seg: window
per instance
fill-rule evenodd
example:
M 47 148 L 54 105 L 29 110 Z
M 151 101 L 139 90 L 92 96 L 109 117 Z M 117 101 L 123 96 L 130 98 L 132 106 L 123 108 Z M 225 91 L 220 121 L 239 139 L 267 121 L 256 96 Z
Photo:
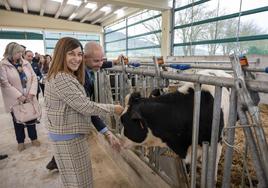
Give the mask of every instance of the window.
M 116 54 L 117 55 L 123 54 L 129 56 L 141 57 L 157 55 L 158 56 L 162 54 L 160 54 L 161 44 L 161 27 L 162 21 L 161 12 L 157 11 L 148 11 L 146 10 L 135 15 L 127 18 L 127 19 L 112 26 L 105 28 L 105 42 L 106 56 L 109 58 L 116 58 Z
M 53 54 L 53 51 L 58 40 L 63 37 L 71 37 L 75 38 L 79 40 L 83 46 L 89 41 L 94 41 L 99 42 L 100 40 L 100 39 L 99 35 L 89 34 L 84 33 L 66 32 L 44 32 L 45 48 L 46 49 L 45 53 L 48 54 Z
M 242 0 L 240 23 L 239 21 L 238 23 L 240 6 L 240 0 L 196 0 L 192 4 L 193 0 L 176 1 L 174 36 L 174 55 L 226 55 L 237 47 L 241 53 L 253 51 L 251 49 L 268 49 L 264 42 L 259 42 L 268 39 L 268 28 L 265 18 L 267 18 L 268 14 L 267 0 L 254 1 L 248 0 Z M 237 37 L 238 25 L 239 23 L 239 34 Z M 254 44 L 262 45 L 260 46 L 254 46 Z M 237 44 L 235 41 L 241 41 Z

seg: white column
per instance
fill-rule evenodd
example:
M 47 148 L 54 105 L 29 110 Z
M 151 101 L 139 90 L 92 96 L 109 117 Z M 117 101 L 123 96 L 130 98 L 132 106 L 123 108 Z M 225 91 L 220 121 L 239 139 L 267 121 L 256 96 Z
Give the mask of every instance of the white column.
M 171 10 L 164 10 L 166 11 L 162 11 L 162 31 L 161 48 L 161 54 L 165 60 L 167 56 L 170 56 L 170 42 L 171 38 L 169 33 L 173 31 L 170 31 L 171 19 Z

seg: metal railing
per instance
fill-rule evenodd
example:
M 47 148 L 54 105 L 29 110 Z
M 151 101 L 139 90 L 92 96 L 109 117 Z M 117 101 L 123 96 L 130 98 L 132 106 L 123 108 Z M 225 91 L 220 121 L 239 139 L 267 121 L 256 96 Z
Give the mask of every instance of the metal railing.
M 229 115 L 228 123 L 224 129 L 227 133 L 226 144 L 227 147 L 224 156 L 224 166 L 222 187 L 230 187 L 230 180 L 233 151 L 232 145 L 234 144 L 235 129 L 235 125 L 237 118 L 237 111 L 249 148 L 252 159 L 259 183 L 259 187 L 267 187 L 268 183 L 267 166 L 268 153 L 267 155 L 267 144 L 263 130 L 258 116 L 254 117 L 258 111 L 258 107 L 251 103 L 246 109 L 240 107 L 243 103 L 241 99 L 249 90 L 257 92 L 261 92 L 268 93 L 268 81 L 253 80 L 243 77 L 244 91 L 239 91 L 237 80 L 239 71 L 265 72 L 265 69 L 251 68 L 246 68 L 238 70 L 238 66 L 231 57 L 230 63 L 233 67 L 223 68 L 225 70 L 234 70 L 234 78 L 218 77 L 206 76 L 206 75 L 179 73 L 166 71 L 162 71 L 160 67 L 157 62 L 157 58 L 154 57 L 153 59 L 155 70 L 150 69 L 152 65 L 141 62 L 142 66 L 138 67 L 130 67 L 122 63 L 121 66 L 116 66 L 100 72 L 99 78 L 99 85 L 101 89 L 99 96 L 106 96 L 106 92 L 111 92 L 111 88 L 104 88 L 101 79 L 103 73 L 108 79 L 112 74 L 114 77 L 114 84 L 112 88 L 114 101 L 124 104 L 124 98 L 129 92 L 136 91 L 140 91 L 143 96 L 147 96 L 155 88 L 164 88 L 167 84 L 166 80 L 171 80 L 191 82 L 195 83 L 195 96 L 193 124 L 194 128 L 192 139 L 192 147 L 191 179 L 190 181 L 191 187 L 196 187 L 196 161 L 199 120 L 200 102 L 201 98 L 200 96 L 202 84 L 213 85 L 215 88 L 212 130 L 210 145 L 204 142 L 200 186 L 203 187 L 215 187 L 215 176 L 217 149 L 217 143 L 221 105 L 222 87 L 231 88 Z M 147 163 L 151 167 L 165 180 L 172 186 L 178 186 L 178 178 L 174 180 L 169 176 L 185 176 L 181 174 L 172 174 L 164 173 L 161 166 L 158 161 L 162 153 L 159 149 L 155 149 L 155 153 L 150 155 L 147 161 L 143 152 L 140 152 L 141 159 Z M 255 117 L 254 125 L 257 123 L 258 127 L 250 125 L 246 114 L 250 113 L 254 119 Z M 121 126 L 117 119 L 115 129 L 119 134 Z M 200 64 L 195 67 L 191 65 L 191 68 L 209 68 Z M 215 69 L 220 69 L 220 67 L 215 65 Z M 103 101 L 100 97 L 100 102 L 107 102 L 107 100 Z M 249 103 L 244 101 L 244 106 Z M 254 127 L 255 131 L 254 133 L 251 127 Z M 180 165 L 177 161 L 174 165 Z

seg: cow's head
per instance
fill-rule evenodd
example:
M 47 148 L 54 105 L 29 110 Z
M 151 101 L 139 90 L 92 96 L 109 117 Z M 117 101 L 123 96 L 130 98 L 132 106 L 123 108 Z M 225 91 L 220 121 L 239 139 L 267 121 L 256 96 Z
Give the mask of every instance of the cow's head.
M 121 133 L 123 145 L 127 147 L 127 146 L 132 145 L 140 145 L 146 139 L 148 131 L 145 120 L 143 118 L 139 107 L 140 107 L 141 104 L 143 99 L 141 97 L 140 93 L 135 92 L 130 95 L 127 96 L 125 101 L 126 105 L 125 109 L 120 118 L 123 125 L 122 134 Z

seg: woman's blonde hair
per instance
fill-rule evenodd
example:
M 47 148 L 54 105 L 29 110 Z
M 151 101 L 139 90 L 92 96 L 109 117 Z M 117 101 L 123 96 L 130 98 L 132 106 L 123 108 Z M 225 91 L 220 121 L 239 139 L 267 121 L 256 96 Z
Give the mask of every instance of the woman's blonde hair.
M 15 42 L 12 42 L 8 44 L 7 45 L 4 52 L 3 57 L 6 58 L 11 59 L 11 61 L 13 57 L 16 53 L 20 52 L 24 52 L 24 48 L 19 44 Z
M 63 72 L 71 74 L 75 76 L 76 76 L 77 79 L 83 86 L 85 77 L 85 72 L 83 60 L 82 61 L 78 69 L 78 70 L 73 73 L 69 69 L 67 66 L 66 55 L 67 57 L 67 52 L 68 52 L 77 48 L 80 47 L 82 52 L 83 52 L 83 48 L 82 45 L 77 39 L 69 37 L 66 37 L 62 38 L 58 41 L 54 50 L 52 61 L 49 69 L 47 79 L 54 78 L 59 72 Z

